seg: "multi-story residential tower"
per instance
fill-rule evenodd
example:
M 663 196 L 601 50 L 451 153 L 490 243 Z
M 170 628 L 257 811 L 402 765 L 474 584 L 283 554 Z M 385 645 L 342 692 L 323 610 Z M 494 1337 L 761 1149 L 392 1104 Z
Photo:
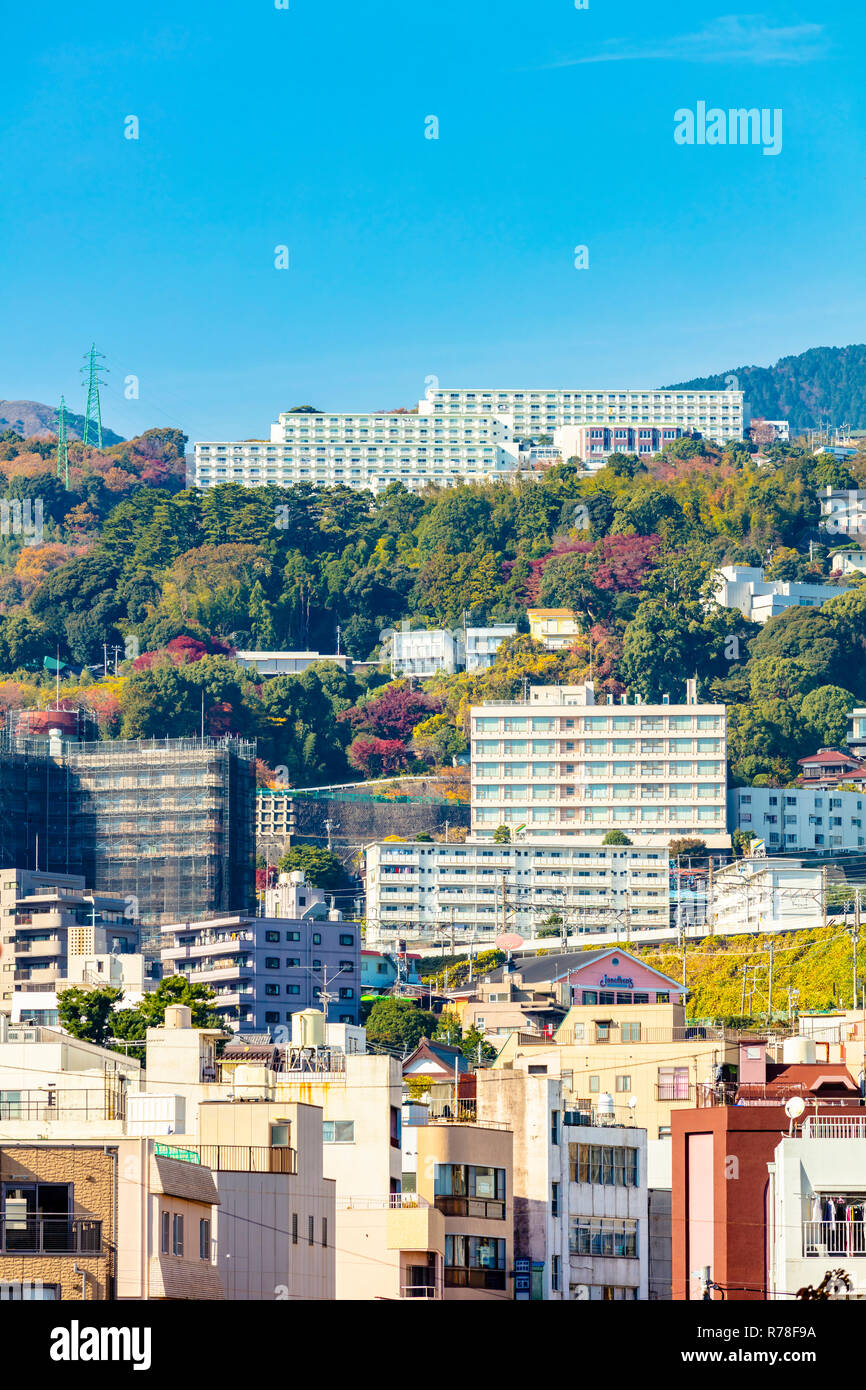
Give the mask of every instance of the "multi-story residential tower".
M 627 389 L 616 390 L 556 389 L 551 390 L 444 388 L 431 388 L 419 405 L 419 412 L 444 420 L 496 416 L 509 420 L 515 440 L 551 434 L 560 427 L 615 423 L 621 426 L 679 425 L 683 431 L 694 430 L 718 443 L 742 438 L 747 415 L 742 391 Z
M 618 829 L 644 844 L 686 834 L 697 834 L 711 847 L 729 846 L 726 824 L 726 725 L 724 705 L 697 703 L 694 682 L 689 681 L 686 704 L 612 704 L 596 706 L 592 686 L 530 688 L 528 701 L 473 706 L 471 710 L 472 764 L 472 832 L 477 838 L 491 840 L 497 827 L 504 824 L 534 840 L 561 836 L 599 842 L 607 832 Z

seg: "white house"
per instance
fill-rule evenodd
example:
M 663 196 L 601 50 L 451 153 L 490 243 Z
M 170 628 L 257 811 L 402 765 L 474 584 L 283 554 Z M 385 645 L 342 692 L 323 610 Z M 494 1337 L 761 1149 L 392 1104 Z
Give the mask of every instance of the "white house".
M 866 550 L 860 549 L 851 549 L 853 550 L 838 551 L 830 556 L 830 565 L 831 571 L 844 574 L 859 573 L 866 573 Z
M 440 672 L 452 674 L 463 666 L 463 646 L 458 636 L 446 629 L 429 630 L 401 628 L 395 631 L 389 639 L 391 675 L 428 677 Z
M 809 1115 L 802 1123 L 799 1134 L 780 1138 L 769 1169 L 767 1246 L 770 1297 L 788 1298 L 802 1286 L 819 1284 L 829 1270 L 843 1269 L 851 1282 L 847 1297 L 866 1299 L 866 1113 L 837 1110 L 832 1113 Z
M 771 932 L 822 927 L 826 922 L 821 868 L 807 866 L 797 859 L 753 857 L 736 861 L 715 873 L 708 911 L 714 933 L 725 934 Z
M 235 658 L 241 665 L 256 670 L 259 675 L 267 675 L 300 674 L 314 664 L 327 661 L 337 664 L 344 670 L 351 668 L 352 663 L 351 658 L 345 655 L 325 655 L 311 651 L 282 652 L 274 651 L 238 651 Z
M 835 489 L 829 485 L 824 488 L 820 498 L 821 516 L 820 526 L 830 534 L 857 535 L 866 534 L 866 490 L 846 489 Z
M 739 609 L 747 619 L 761 624 L 792 607 L 815 607 L 839 596 L 842 590 L 835 586 L 799 583 L 779 580 L 765 580 L 763 567 L 729 565 L 719 568 L 714 596 L 717 603 L 723 607 Z
M 502 642 L 513 636 L 517 630 L 516 624 L 505 623 L 484 627 L 467 627 L 465 633 L 465 670 L 470 671 L 486 669 L 493 665 L 499 648 Z

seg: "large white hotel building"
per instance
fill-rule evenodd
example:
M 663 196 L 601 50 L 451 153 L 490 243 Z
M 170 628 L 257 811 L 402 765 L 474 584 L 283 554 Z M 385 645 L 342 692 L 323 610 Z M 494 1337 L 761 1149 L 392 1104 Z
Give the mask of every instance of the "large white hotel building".
M 288 411 L 271 428 L 270 439 L 196 442 L 189 484 L 202 488 L 233 481 L 247 486 L 310 484 L 318 486 L 344 485 L 378 492 L 397 480 L 413 491 L 430 484 L 449 484 L 512 477 L 520 467 L 520 442 L 551 434 L 566 458 L 574 452 L 577 426 L 618 424 L 625 427 L 668 427 L 671 436 L 693 430 L 718 443 L 743 436 L 744 406 L 741 391 L 509 391 L 430 388 L 415 412 L 319 413 Z M 659 447 L 663 437 L 656 431 L 649 443 Z

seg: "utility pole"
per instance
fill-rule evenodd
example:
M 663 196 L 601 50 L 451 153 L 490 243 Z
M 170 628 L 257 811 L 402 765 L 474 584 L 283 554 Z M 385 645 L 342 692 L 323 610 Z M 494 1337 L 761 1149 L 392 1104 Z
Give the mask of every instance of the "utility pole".
M 826 924 L 827 883 L 827 869 L 826 864 L 822 866 L 821 875 L 821 910 L 822 926 Z
M 747 967 L 746 962 L 744 962 L 743 969 L 742 989 L 741 998 L 741 1017 L 745 1017 L 746 980 L 746 973 Z
M 773 998 L 773 975 L 774 953 L 774 942 L 772 939 L 768 942 L 769 958 L 768 997 L 768 1025 L 772 1020 Z
M 857 1009 L 858 985 L 858 961 L 857 957 L 860 926 L 860 889 L 858 885 L 855 889 L 854 920 L 852 935 L 852 966 L 853 988 L 853 1009 Z

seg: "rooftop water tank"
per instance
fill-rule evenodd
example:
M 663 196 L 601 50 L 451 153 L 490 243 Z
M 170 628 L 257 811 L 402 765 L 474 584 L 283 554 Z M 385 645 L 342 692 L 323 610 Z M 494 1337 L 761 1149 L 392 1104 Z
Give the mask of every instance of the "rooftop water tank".
M 816 1048 L 814 1039 L 800 1035 L 787 1038 L 783 1044 L 783 1063 L 788 1064 L 816 1064 Z
M 293 1028 L 293 1040 L 303 1047 L 319 1047 L 325 1045 L 325 1016 L 322 1011 L 309 1008 L 295 1014 L 293 1019 L 297 1021 L 298 1040 L 294 1037 L 295 1031 Z
M 615 1115 L 614 1099 L 610 1093 L 605 1092 L 599 1094 L 596 1104 L 596 1113 L 598 1121 L 602 1123 L 612 1121 Z

